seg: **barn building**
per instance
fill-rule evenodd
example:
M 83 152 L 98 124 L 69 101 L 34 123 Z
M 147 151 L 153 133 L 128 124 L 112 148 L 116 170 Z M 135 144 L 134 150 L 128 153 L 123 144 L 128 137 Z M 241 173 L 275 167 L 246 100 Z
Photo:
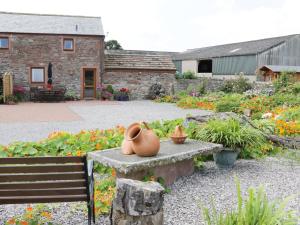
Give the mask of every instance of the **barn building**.
M 266 65 L 272 65 L 285 67 L 290 66 L 300 66 L 300 37 L 299 33 L 294 35 L 291 35 L 244 42 L 221 45 L 192 49 L 183 52 L 175 55 L 173 59 L 178 72 L 194 71 L 199 77 L 229 78 L 232 78 L 234 75 L 242 73 L 251 80 L 263 80 L 264 78 L 258 75 L 259 74 L 259 69 Z

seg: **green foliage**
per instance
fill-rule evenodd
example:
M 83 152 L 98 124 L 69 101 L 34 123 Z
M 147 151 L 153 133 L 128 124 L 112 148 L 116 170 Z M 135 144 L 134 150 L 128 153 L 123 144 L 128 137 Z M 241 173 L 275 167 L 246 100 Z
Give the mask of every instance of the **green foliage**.
M 275 92 L 284 92 L 287 87 L 291 85 L 295 82 L 294 75 L 295 74 L 294 72 L 284 71 L 282 72 L 281 72 L 279 76 L 273 83 L 275 88 Z
M 105 43 L 105 49 L 110 50 L 123 50 L 122 46 L 120 44 L 117 40 L 110 40 L 106 42 Z
M 183 77 L 182 73 L 181 73 L 177 71 L 176 70 L 175 77 L 177 79 L 183 79 Z
M 235 79 L 226 80 L 223 85 L 220 89 L 222 91 L 226 93 L 242 93 L 252 88 L 252 86 L 250 82 L 242 75 L 240 75 Z
M 218 119 L 214 119 L 209 121 L 204 125 L 200 128 L 196 134 L 196 138 L 203 141 L 216 143 L 221 144 L 225 147 L 230 148 L 234 150 L 244 150 L 248 146 L 261 146 L 265 141 L 261 133 L 261 132 L 246 125 L 241 125 L 240 122 L 234 119 L 222 120 Z
M 162 103 L 175 103 L 177 102 L 179 98 L 177 96 L 165 95 L 167 96 L 158 97 L 154 100 L 155 102 Z
M 95 186 L 94 188 L 95 192 L 94 196 L 95 200 L 95 209 L 96 215 L 104 214 L 108 214 L 110 211 L 111 206 L 111 202 L 115 194 L 115 191 L 116 181 L 114 177 L 107 177 L 109 178 L 102 179 L 95 182 Z
M 114 90 L 112 86 L 113 85 L 107 85 L 106 89 L 109 93 L 114 94 Z
M 250 187 L 248 190 L 248 198 L 244 200 L 241 193 L 240 182 L 236 180 L 237 193 L 238 199 L 237 209 L 228 210 L 225 214 L 216 212 L 218 211 L 213 203 L 212 209 L 202 207 L 203 215 L 207 225 L 277 225 L 281 224 L 288 225 L 297 225 L 298 219 L 295 212 L 290 210 L 288 212 L 286 209 L 287 204 L 291 198 L 287 198 L 281 201 L 277 200 L 273 201 L 269 201 L 267 197 L 266 193 L 263 187 L 261 186 L 257 189 Z
M 149 124 L 150 128 L 155 132 L 157 136 L 161 138 L 166 137 L 167 137 L 174 131 L 176 126 L 178 125 L 182 125 L 183 123 L 183 119 L 177 119 L 173 120 L 166 120 L 161 122 L 159 121 L 155 121 Z
M 243 98 L 243 95 L 237 94 L 232 94 L 230 95 L 225 95 L 225 96 L 220 98 L 216 103 L 216 112 L 230 112 L 230 111 L 234 112 L 238 112 Z
M 195 72 L 189 70 L 189 71 L 184 72 L 182 75 L 183 79 L 196 79 L 196 77 Z

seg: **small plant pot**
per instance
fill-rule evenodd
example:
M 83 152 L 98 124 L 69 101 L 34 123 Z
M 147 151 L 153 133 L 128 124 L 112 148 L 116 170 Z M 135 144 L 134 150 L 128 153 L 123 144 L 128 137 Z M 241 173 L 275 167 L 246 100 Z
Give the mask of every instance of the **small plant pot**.
M 235 151 L 226 149 L 227 150 L 222 150 L 221 152 L 215 153 L 213 155 L 214 160 L 218 168 L 222 169 L 231 168 L 233 167 L 239 153 L 239 151 Z
M 169 137 L 171 138 L 174 144 L 183 144 L 185 141 L 187 137 L 188 136 L 178 136 L 180 137 L 174 136 Z

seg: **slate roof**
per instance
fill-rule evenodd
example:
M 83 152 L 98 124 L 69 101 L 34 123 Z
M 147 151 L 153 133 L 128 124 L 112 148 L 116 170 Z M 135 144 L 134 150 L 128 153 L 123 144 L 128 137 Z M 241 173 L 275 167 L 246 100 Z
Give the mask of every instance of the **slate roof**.
M 174 56 L 174 60 L 178 60 L 207 59 L 216 57 L 227 56 L 248 55 L 255 54 L 259 53 L 278 45 L 297 35 L 298 34 L 292 35 L 264 39 L 235 43 L 207 47 L 192 49 L 190 49 L 184 52 L 178 54 Z
M 53 15 L 31 14 L 16 13 L 0 12 L 0 33 L 27 33 L 50 34 L 59 34 L 82 35 L 104 35 L 103 27 L 102 26 L 101 17 L 70 16 L 62 15 Z
M 293 66 L 277 65 L 265 65 L 261 67 L 260 70 L 263 70 L 268 69 L 274 72 L 278 72 L 287 71 L 300 73 L 300 66 Z
M 128 50 L 105 50 L 105 69 L 120 69 L 136 70 L 134 69 L 143 70 L 162 70 L 175 71 L 176 69 L 171 57 L 172 52 L 160 52 L 150 51 Z

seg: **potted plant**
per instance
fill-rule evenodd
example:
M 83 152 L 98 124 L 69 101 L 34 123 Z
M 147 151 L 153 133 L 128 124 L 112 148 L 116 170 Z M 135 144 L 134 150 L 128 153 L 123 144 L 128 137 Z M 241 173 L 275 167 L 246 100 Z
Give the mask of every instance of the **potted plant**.
M 204 141 L 221 144 L 225 147 L 222 151 L 213 155 L 216 163 L 219 168 L 229 168 L 233 166 L 236 160 L 239 153 L 248 146 L 258 145 L 263 142 L 264 142 L 264 138 L 261 132 L 247 125 L 242 124 L 237 120 L 232 118 L 225 120 L 217 119 L 211 120 L 201 127 L 197 135 L 197 138 Z
M 105 86 L 107 85 L 102 85 L 100 84 L 97 88 L 97 98 L 101 98 L 101 100 L 111 100 L 113 95 L 111 92 L 112 89 L 108 87 L 112 85 Z
M 130 92 L 128 88 L 121 88 L 120 90 L 115 92 L 114 95 L 115 100 L 122 101 L 129 101 L 129 94 Z

